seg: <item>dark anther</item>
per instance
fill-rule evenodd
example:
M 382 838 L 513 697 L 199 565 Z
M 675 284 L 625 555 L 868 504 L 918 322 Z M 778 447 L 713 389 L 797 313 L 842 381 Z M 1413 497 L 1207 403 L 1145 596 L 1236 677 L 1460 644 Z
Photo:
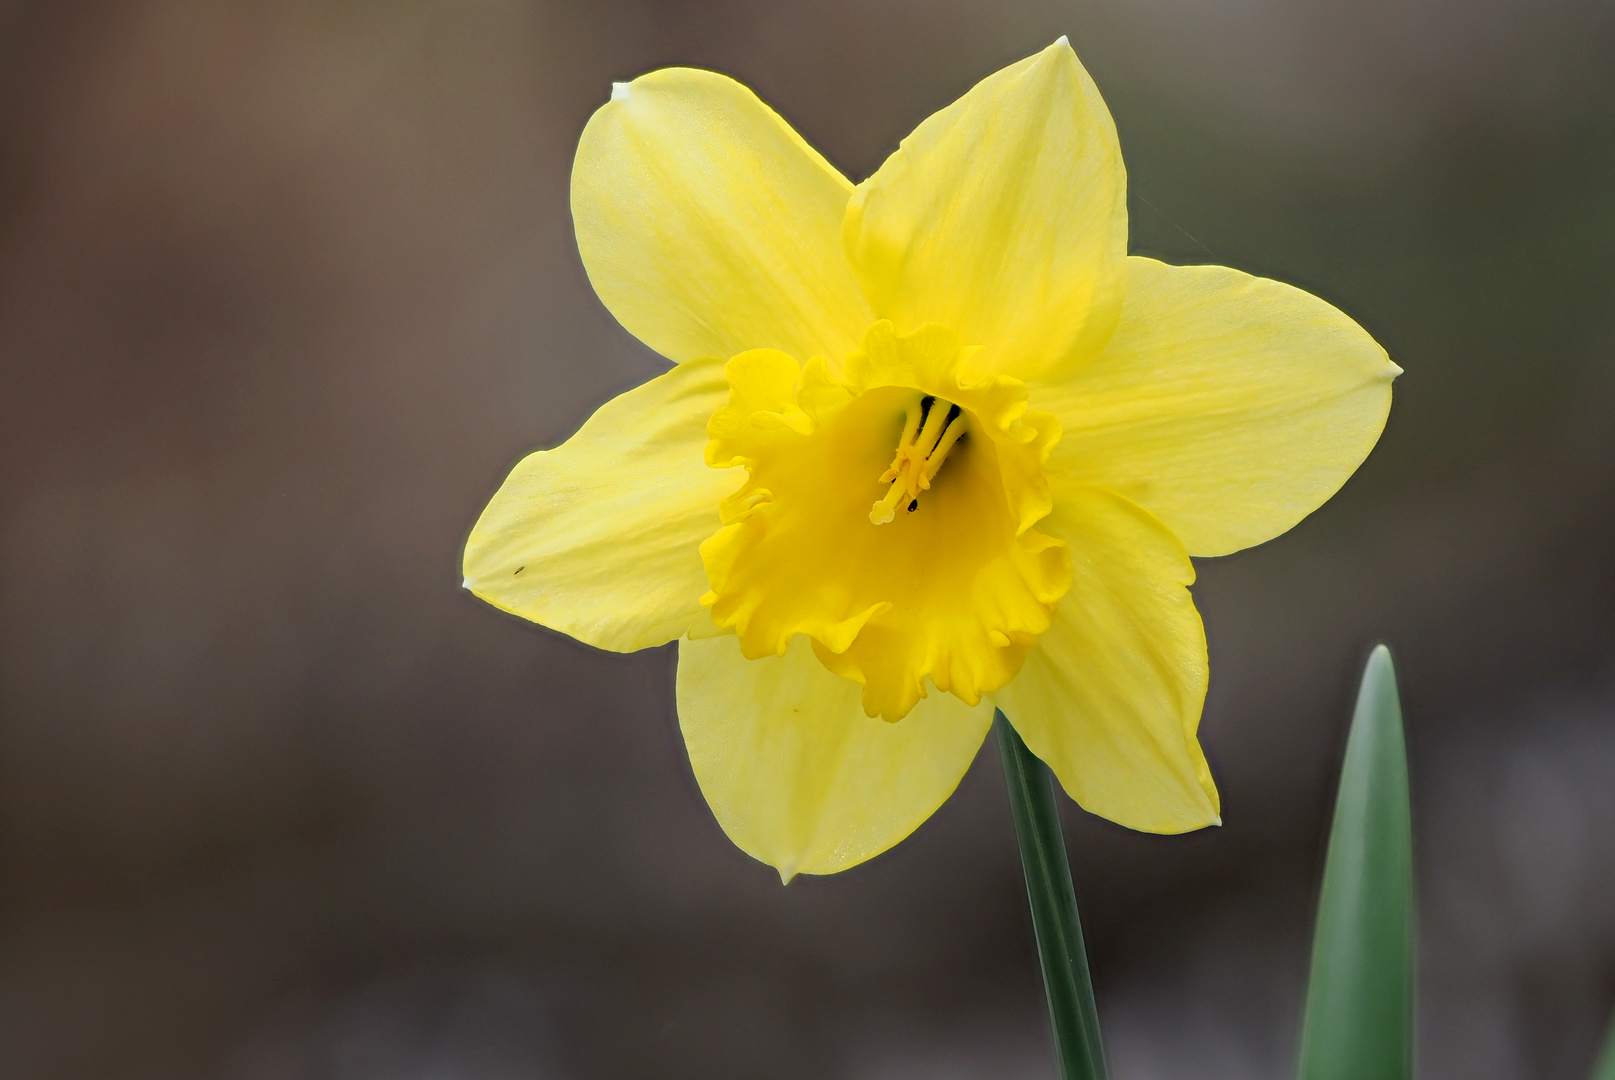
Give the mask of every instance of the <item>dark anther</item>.
M 956 419 L 959 417 L 962 411 L 958 405 L 952 404 L 947 415 L 946 421 L 944 425 L 944 429 Z
M 913 499 L 910 504 L 908 508 L 909 512 L 913 512 L 917 510 L 918 504 L 917 499 Z
M 931 407 L 935 400 L 934 396 L 922 396 L 921 403 L 920 429 L 923 429 Z

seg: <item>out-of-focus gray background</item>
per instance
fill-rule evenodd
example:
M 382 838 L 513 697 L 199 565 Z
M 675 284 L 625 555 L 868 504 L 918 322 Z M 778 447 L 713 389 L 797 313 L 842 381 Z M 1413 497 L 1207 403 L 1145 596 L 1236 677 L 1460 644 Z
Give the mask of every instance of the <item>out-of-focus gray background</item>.
M 1283 539 L 1200 568 L 1214 675 L 1202 733 L 1225 795 L 1226 827 L 1176 839 L 1134 835 L 1065 807 L 1116 1080 L 1285 1077 L 1291 1068 L 1321 847 L 1355 674 L 1376 637 L 1392 642 L 1403 678 L 1412 755 L 1422 922 L 1420 1060 L 1427 1079 L 1581 1078 L 1615 999 L 1615 14 L 1606 0 L 844 0 L 803 3 L 62 1 L 0 4 L 0 1074 L 11 1080 L 442 1080 L 1050 1078 L 1036 963 L 998 765 L 990 744 L 954 799 L 909 841 L 860 870 L 788 886 L 729 846 L 696 793 L 671 712 L 671 651 L 608 656 L 503 616 L 458 590 L 458 549 L 475 514 L 514 458 L 567 436 L 598 403 L 660 367 L 592 297 L 573 249 L 565 192 L 575 137 L 612 82 L 667 64 L 707 65 L 747 81 L 853 178 L 867 176 L 912 125 L 996 68 L 1068 33 L 1114 109 L 1130 171 L 1134 248 L 1181 261 L 1218 261 L 1306 286 L 1358 317 L 1406 369 L 1383 442 L 1339 497 Z

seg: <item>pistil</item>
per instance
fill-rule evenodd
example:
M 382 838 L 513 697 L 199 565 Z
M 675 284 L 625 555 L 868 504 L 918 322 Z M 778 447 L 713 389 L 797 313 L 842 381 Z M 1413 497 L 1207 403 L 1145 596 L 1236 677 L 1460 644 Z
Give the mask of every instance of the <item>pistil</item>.
M 928 490 L 951 449 L 965 433 L 965 421 L 958 406 L 943 402 L 948 408 L 939 408 L 935 398 L 927 396 L 909 405 L 902 435 L 891 464 L 877 482 L 892 484 L 885 496 L 874 504 L 870 513 L 870 521 L 877 525 L 892 522 L 900 506 L 908 513 L 917 510 L 919 493 Z

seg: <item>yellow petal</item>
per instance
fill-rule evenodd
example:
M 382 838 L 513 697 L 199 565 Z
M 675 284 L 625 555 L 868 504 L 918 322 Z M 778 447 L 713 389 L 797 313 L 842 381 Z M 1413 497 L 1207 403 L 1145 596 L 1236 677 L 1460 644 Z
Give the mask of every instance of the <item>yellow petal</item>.
M 821 352 L 837 358 L 854 346 L 872 317 L 840 249 L 839 228 L 851 185 L 751 91 L 728 77 L 704 71 L 675 68 L 656 71 L 614 88 L 612 99 L 595 113 L 582 134 L 572 173 L 571 205 L 580 253 L 593 287 L 612 314 L 637 338 L 675 362 L 699 356 L 729 357 L 752 348 L 776 348 L 803 359 Z
M 1221 555 L 1270 539 L 1293 526 L 1335 493 L 1369 453 L 1384 427 L 1397 368 L 1365 330 L 1324 301 L 1286 285 L 1216 266 L 1175 267 L 1142 257 L 1128 259 L 1128 289 L 1120 323 L 1101 356 L 1058 384 L 1034 388 L 1033 404 L 1059 415 L 1065 434 L 1050 456 L 1050 473 L 1108 487 L 1145 507 L 1173 529 L 1193 556 Z
M 1014 682 L 991 695 L 1035 754 L 1049 764 L 1068 793 L 1085 809 L 1133 829 L 1159 833 L 1183 832 L 1220 822 L 1218 797 L 1196 735 L 1207 683 L 1208 665 L 1203 627 L 1187 587 L 1195 572 L 1177 539 L 1142 509 L 1100 488 L 1068 487 L 1056 490 L 1056 510 L 1040 526 L 1067 542 L 1074 566 L 1073 584 L 1057 609 L 1053 625 L 1039 639 Z
M 728 397 L 722 361 L 700 360 L 679 366 L 605 404 L 561 447 L 532 454 L 518 464 L 478 519 L 466 544 L 464 567 L 467 588 L 494 605 L 603 649 L 629 651 L 664 643 L 709 620 L 698 600 L 707 588 L 698 545 L 719 527 L 718 505 L 744 478 L 744 471 L 712 469 L 704 464 L 707 419 Z
M 1123 293 L 1126 238 L 1125 176 L 1113 122 L 1093 82 L 1063 38 L 1042 52 L 989 76 L 958 101 L 927 119 L 852 197 L 842 229 L 846 250 L 875 312 L 905 332 L 931 320 L 950 326 L 970 345 L 984 347 L 978 361 L 990 369 L 1028 379 L 1060 371 L 1100 347 L 1113 326 Z
M 847 869 L 888 849 L 916 830 L 955 789 L 975 756 L 992 722 L 991 705 L 968 706 L 949 694 L 932 694 L 896 724 L 864 716 L 857 684 L 829 673 L 816 659 L 807 639 L 799 636 L 783 656 L 747 661 L 734 637 L 680 641 L 677 693 L 679 719 L 696 778 L 721 827 L 741 850 L 777 868 L 785 881 L 798 873 L 825 874 Z

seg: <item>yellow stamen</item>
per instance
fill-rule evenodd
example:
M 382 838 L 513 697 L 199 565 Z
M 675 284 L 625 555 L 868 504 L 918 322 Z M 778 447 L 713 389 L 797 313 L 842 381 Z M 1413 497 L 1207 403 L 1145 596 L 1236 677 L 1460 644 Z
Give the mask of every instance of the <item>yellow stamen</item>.
M 908 407 L 903 433 L 893 463 L 880 478 L 878 482 L 894 481 L 899 475 L 907 455 L 912 454 L 916 435 L 918 431 L 923 410 L 921 402 L 917 400 Z
M 904 495 L 904 486 L 899 482 L 894 482 L 885 497 L 881 500 L 876 502 L 872 508 L 870 515 L 871 522 L 875 524 L 885 524 L 893 520 L 895 516 L 895 508 L 899 500 Z
M 900 440 L 899 447 L 910 446 L 914 443 L 924 411 L 920 401 L 914 401 L 908 406 L 903 434 Z
M 923 429 L 916 441 L 917 448 L 927 448 L 934 447 L 942 433 L 952 407 L 943 408 L 938 406 L 948 404 L 938 402 L 934 398 L 928 411 Z
M 927 489 L 955 443 L 964 435 L 965 431 L 962 416 L 954 419 L 945 430 L 939 442 L 929 455 L 924 469 L 921 475 L 921 487 Z
M 901 440 L 890 465 L 877 482 L 890 482 L 891 486 L 885 496 L 874 504 L 870 513 L 870 521 L 876 525 L 888 523 L 895 519 L 897 508 L 906 504 L 905 512 L 914 509 L 919 494 L 929 488 L 951 449 L 966 432 L 963 415 L 950 403 L 928 398 L 909 405 Z M 919 420 L 924 414 L 923 431 Z

